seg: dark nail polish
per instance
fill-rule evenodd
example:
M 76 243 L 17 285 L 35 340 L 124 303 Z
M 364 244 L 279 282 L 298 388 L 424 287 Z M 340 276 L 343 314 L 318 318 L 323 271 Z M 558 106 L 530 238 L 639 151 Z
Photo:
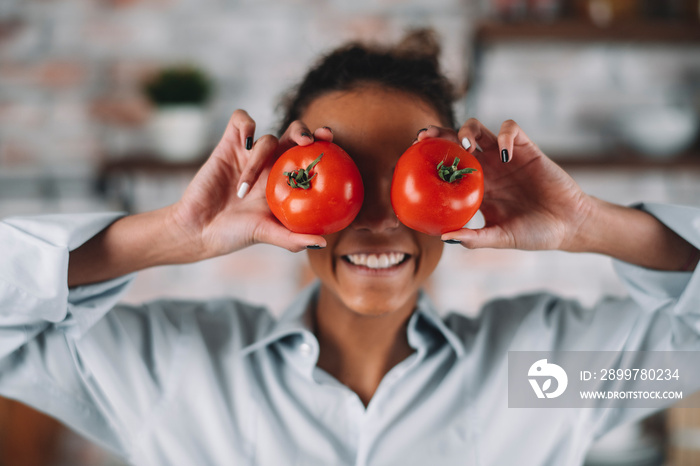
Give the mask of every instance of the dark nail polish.
M 253 138 L 251 137 L 247 137 L 246 140 L 246 148 L 247 150 L 251 150 L 253 145 Z
M 313 250 L 322 249 L 323 247 L 319 245 L 309 245 L 305 247 L 307 248 L 305 249 L 311 249 Z
M 509 161 L 510 157 L 507 149 L 503 149 L 501 152 L 501 156 L 502 160 L 503 163 L 507 163 Z
M 332 133 L 333 133 L 332 129 L 331 128 L 327 126 L 323 126 L 324 129 L 326 129 Z
M 443 240 L 444 243 L 449 244 L 461 244 L 461 241 L 456 239 L 449 239 L 447 240 Z
M 301 136 L 304 137 L 310 138 L 312 137 L 310 133 L 305 131 L 301 133 Z
M 427 131 L 428 128 L 424 128 L 420 129 L 417 133 L 417 135 L 418 135 L 423 132 L 426 131 Z

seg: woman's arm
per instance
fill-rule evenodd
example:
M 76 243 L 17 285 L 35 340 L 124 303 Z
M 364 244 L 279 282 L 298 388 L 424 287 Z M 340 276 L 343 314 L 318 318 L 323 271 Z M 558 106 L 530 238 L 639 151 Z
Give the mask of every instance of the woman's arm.
M 187 263 L 227 254 L 259 242 L 269 243 L 294 251 L 299 251 L 310 245 L 326 245 L 322 236 L 295 234 L 283 227 L 270 212 L 265 199 L 264 187 L 270 163 L 283 151 L 295 144 L 302 145 L 310 144 L 314 138 L 331 139 L 332 135 L 328 130 L 320 129 L 311 138 L 309 130 L 299 122 L 294 122 L 280 139 L 267 134 L 252 144 L 255 123 L 245 111 L 237 110 L 233 115 L 219 144 L 194 178 L 179 201 L 173 205 L 154 211 L 121 218 L 81 246 L 70 253 L 67 284 L 74 286 L 102 281 L 154 266 Z
M 486 224 L 484 228 L 475 230 L 463 229 L 442 235 L 442 240 L 458 240 L 467 248 L 487 247 L 532 250 L 555 249 L 572 252 L 591 252 L 604 254 L 636 265 L 659 270 L 693 270 L 698 262 L 699 250 L 645 211 L 604 202 L 584 193 L 572 178 L 538 148 L 512 120 L 504 122 L 497 137 L 477 120 L 470 119 L 455 133 L 435 127 L 420 134 L 418 139 L 439 136 L 461 141 L 481 162 L 485 178 L 485 193 L 481 208 Z M 474 152 L 476 142 L 483 149 L 483 153 Z
M 200 246 L 178 234 L 172 219 L 173 207 L 169 206 L 155 211 L 124 217 L 117 220 L 81 246 L 70 253 L 68 272 L 68 287 L 79 285 L 103 281 L 155 266 L 162 265 L 194 262 L 204 257 Z
M 674 271 L 690 271 L 697 267 L 700 251 L 650 214 L 641 210 L 613 204 L 590 197 L 591 206 L 587 220 L 582 223 L 573 240 L 567 244 L 567 252 L 591 252 L 604 254 L 629 263 L 652 269 Z

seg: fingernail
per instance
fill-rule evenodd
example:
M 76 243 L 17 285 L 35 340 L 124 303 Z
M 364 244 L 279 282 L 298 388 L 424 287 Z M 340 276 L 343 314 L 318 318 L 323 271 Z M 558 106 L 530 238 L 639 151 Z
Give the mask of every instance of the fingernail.
M 477 142 L 475 142 L 475 146 L 476 150 L 483 153 L 483 149 L 481 148 Z
M 446 239 L 448 240 L 443 240 L 444 243 L 451 244 L 461 244 L 461 241 L 456 239 Z
M 503 163 L 507 163 L 509 160 L 510 159 L 509 154 L 507 149 L 502 149 L 501 154 L 501 158 Z
M 308 245 L 307 244 L 306 249 L 316 250 L 324 248 L 323 247 L 317 244 L 313 244 L 315 245 Z
M 471 144 L 468 138 L 464 137 L 462 140 L 462 145 L 466 151 L 467 150 L 471 147 Z
M 423 128 L 419 130 L 418 129 L 417 135 L 418 135 L 423 132 L 426 131 L 427 131 L 428 128 Z
M 331 128 L 327 126 L 323 126 L 322 128 L 326 129 L 332 133 L 333 133 L 332 129 Z
M 306 137 L 310 139 L 312 138 L 311 134 L 308 132 L 305 131 L 301 133 L 302 138 L 303 137 Z
M 246 143 L 245 145 L 247 150 L 251 150 L 253 145 L 253 138 L 251 137 L 247 137 L 246 139 Z
M 245 197 L 245 196 L 248 192 L 250 187 L 249 183 L 245 182 L 243 182 L 240 186 L 237 192 L 237 196 L 241 199 Z

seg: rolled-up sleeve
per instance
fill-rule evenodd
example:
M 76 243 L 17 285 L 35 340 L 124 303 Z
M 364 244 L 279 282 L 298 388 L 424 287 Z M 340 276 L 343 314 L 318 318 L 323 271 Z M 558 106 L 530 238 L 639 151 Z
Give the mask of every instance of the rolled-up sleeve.
M 677 316 L 684 316 L 695 322 L 696 330 L 700 331 L 697 325 L 700 314 L 700 275 L 696 271 L 676 272 L 665 272 L 647 269 L 622 262 L 616 260 L 615 268 L 629 292 L 631 297 L 645 310 L 654 310 L 671 307 L 671 312 Z M 653 215 L 677 234 L 700 250 L 700 209 L 694 207 L 653 204 L 641 204 L 637 207 Z
M 2 259 L 0 263 L 0 351 L 0 357 L 7 356 L 48 326 L 55 325 L 76 337 L 102 317 L 118 301 L 133 276 L 127 276 L 96 284 L 69 289 L 67 283 L 69 252 L 78 247 L 120 217 L 116 212 L 99 214 L 55 215 L 10 218 L 0 222 L 0 246 Z
M 645 363 L 646 357 L 656 351 L 676 351 L 684 353 L 675 360 L 682 366 L 684 393 L 687 395 L 700 389 L 700 373 L 695 368 L 693 353 L 700 355 L 700 273 L 697 266 L 694 271 L 674 272 L 653 270 L 618 261 L 613 264 L 620 278 L 626 287 L 639 315 L 624 341 L 624 345 L 617 349 L 627 351 L 642 351 L 637 359 L 640 367 L 652 367 Z M 694 207 L 654 204 L 640 204 L 636 207 L 649 213 L 697 248 L 700 248 L 700 209 Z M 619 424 L 640 418 L 650 412 L 643 409 L 610 409 L 601 417 L 598 433 L 602 434 Z
M 114 431 L 95 404 L 94 398 L 85 387 L 76 386 L 76 354 L 66 342 L 77 340 L 115 305 L 126 289 L 133 276 L 126 276 L 96 284 L 68 289 L 67 281 L 69 253 L 122 216 L 116 212 L 99 214 L 55 215 L 9 218 L 0 222 L 0 394 L 26 402 L 61 419 L 83 433 L 113 450 L 119 450 L 120 441 L 114 436 Z

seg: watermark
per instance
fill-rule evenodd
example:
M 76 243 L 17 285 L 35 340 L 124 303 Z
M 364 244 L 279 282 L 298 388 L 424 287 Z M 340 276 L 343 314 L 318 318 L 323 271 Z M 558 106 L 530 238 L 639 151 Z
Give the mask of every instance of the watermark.
M 508 407 L 513 408 L 597 408 L 604 407 L 627 408 L 663 408 L 685 399 L 700 389 L 700 352 L 686 351 L 637 351 L 631 352 L 587 351 L 540 352 L 512 351 L 508 353 Z M 683 404 L 685 407 L 700 408 L 700 401 Z
M 547 362 L 547 359 L 542 359 L 535 362 L 530 368 L 528 372 L 529 381 L 535 393 L 538 398 L 555 398 L 561 395 L 566 389 L 568 385 L 568 377 L 563 368 L 555 364 Z M 555 390 L 547 391 L 551 388 L 553 379 L 556 383 Z M 540 385 L 538 379 L 542 379 L 542 385 Z

